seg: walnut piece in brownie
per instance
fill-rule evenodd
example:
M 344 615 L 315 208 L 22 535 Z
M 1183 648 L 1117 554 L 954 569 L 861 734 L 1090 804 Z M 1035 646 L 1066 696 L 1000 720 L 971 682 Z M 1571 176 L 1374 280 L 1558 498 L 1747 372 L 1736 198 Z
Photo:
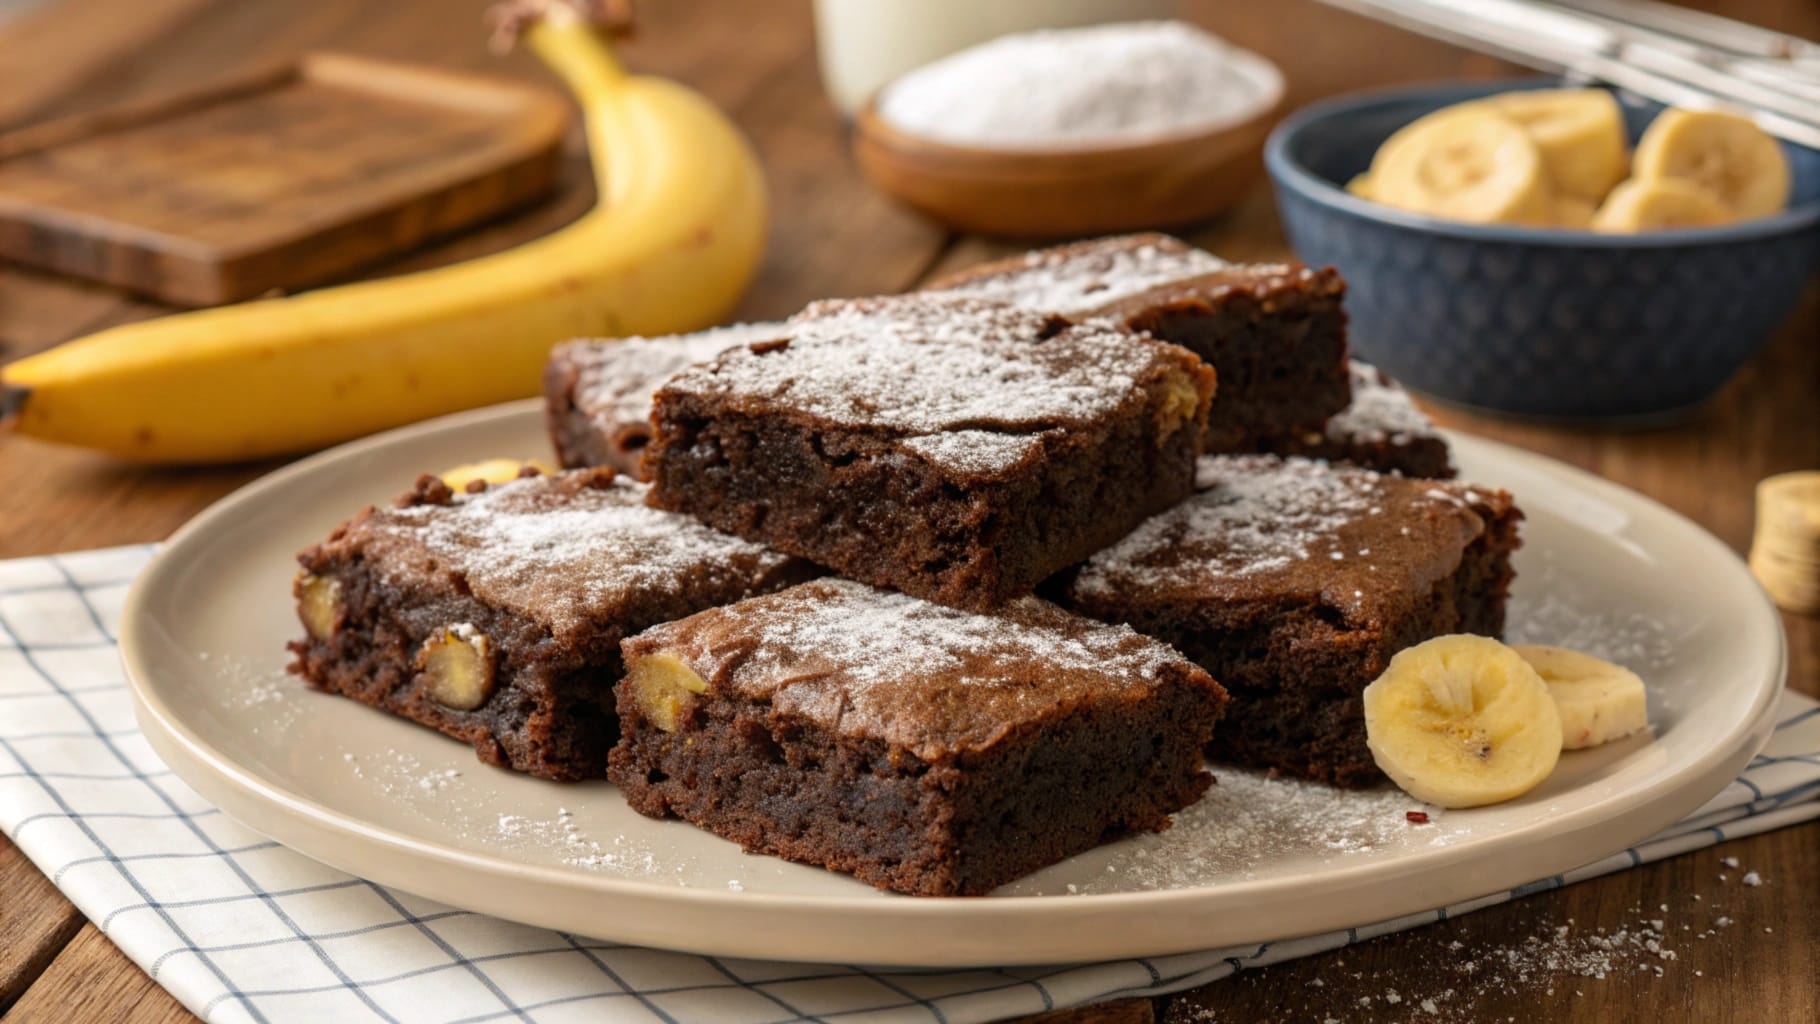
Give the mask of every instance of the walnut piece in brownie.
M 1213 373 L 1183 348 L 1095 324 L 1069 325 L 1053 317 L 961 296 L 914 295 L 815 304 L 788 323 L 789 337 L 738 348 L 675 375 L 656 395 L 656 435 L 646 453 L 654 506 L 695 515 L 715 527 L 809 559 L 852 578 L 958 607 L 986 608 L 1029 592 L 1039 581 L 1114 541 L 1147 517 L 1188 496 L 1213 383 Z
M 1382 779 L 1367 747 L 1360 694 L 1398 651 L 1437 635 L 1466 632 L 1495 636 L 1501 633 L 1521 515 L 1508 493 L 1273 456 L 1221 456 L 1202 459 L 1200 489 L 1193 498 L 1143 524 L 1122 541 L 1088 560 L 1060 590 L 1063 605 L 1094 618 L 1123 623 L 1173 645 L 1210 672 L 1231 694 L 1230 712 L 1208 751 L 1215 758 L 1350 786 Z
M 844 580 L 826 578 L 663 625 L 624 641 L 627 675 L 617 688 L 623 736 L 611 755 L 610 776 L 635 809 L 650 816 L 678 816 L 754 851 L 847 872 L 879 888 L 915 895 L 976 895 L 1128 832 L 1167 828 L 1169 815 L 1196 800 L 1211 782 L 1200 757 L 1226 698 L 1212 678 L 1166 646 L 1125 628 L 1093 623 L 1033 597 L 1010 602 L 991 615 L 961 611 Z
M 1428 417 L 1416 406 L 1407 391 L 1378 368 L 1357 361 L 1351 362 L 1352 400 L 1346 410 L 1328 420 L 1322 431 L 1297 432 L 1265 441 L 1260 450 L 1277 454 L 1342 462 L 1383 473 L 1399 473 L 1408 477 L 1443 479 L 1455 477 L 1447 442 Z
M 607 465 L 639 477 L 642 453 L 651 436 L 650 416 L 652 395 L 673 374 L 691 364 L 707 361 L 733 347 L 786 335 L 778 323 L 735 324 L 692 334 L 649 338 L 579 339 L 555 347 L 544 371 L 546 422 L 560 465 L 572 468 Z
M 1349 397 L 1343 279 L 1331 268 L 1316 270 L 1296 264 L 1232 264 L 1166 235 L 1150 233 L 1098 239 L 1041 250 L 965 270 L 930 283 L 930 290 L 975 296 L 1082 321 L 1098 317 L 1191 349 L 1217 371 L 1220 389 L 1207 423 L 1208 452 L 1254 452 L 1263 439 L 1321 430 L 1326 420 L 1346 407 Z
M 547 477 L 532 474 L 502 485 L 475 484 L 460 494 L 428 475 L 392 509 L 369 508 L 299 555 L 302 570 L 293 587 L 307 635 L 291 644 L 293 671 L 318 687 L 392 712 L 474 745 L 482 760 L 550 779 L 601 778 L 617 729 L 611 689 L 621 674 L 619 640 L 649 626 L 800 581 L 813 573 L 806 564 L 755 544 L 716 533 L 694 521 L 646 507 L 644 487 L 600 468 Z

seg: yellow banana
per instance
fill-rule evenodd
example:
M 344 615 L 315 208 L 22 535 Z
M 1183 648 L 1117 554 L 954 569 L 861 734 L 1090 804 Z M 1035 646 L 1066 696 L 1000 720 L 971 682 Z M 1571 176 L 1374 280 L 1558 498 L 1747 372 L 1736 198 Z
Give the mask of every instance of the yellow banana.
M 1521 125 L 1539 147 L 1544 166 L 1556 192 L 1596 205 L 1626 173 L 1629 157 L 1622 109 L 1611 93 L 1602 89 L 1567 89 L 1521 90 L 1495 96 L 1483 102 Z
M 1516 121 L 1482 104 L 1465 104 L 1430 113 L 1399 130 L 1380 146 L 1368 171 L 1370 198 L 1391 206 L 1446 219 L 1480 223 L 1545 224 L 1550 220 L 1551 196 L 1538 146 Z
M 234 461 L 302 451 L 434 415 L 536 394 L 547 350 L 570 336 L 677 334 L 707 326 L 722 317 L 739 298 L 761 259 L 765 229 L 765 191 L 758 162 L 736 129 L 701 96 L 671 81 L 627 74 L 614 58 L 600 29 L 557 0 L 544 0 L 523 32 L 524 41 L 567 83 L 582 107 L 599 198 L 596 208 L 564 229 L 509 251 L 417 274 L 152 320 L 103 331 L 0 369 L 0 407 L 11 407 L 17 433 L 158 462 Z
M 1768 216 L 1788 206 L 1792 174 L 1781 144 L 1748 119 L 1725 111 L 1671 108 L 1656 116 L 1639 140 L 1634 161 L 1634 177 L 1643 180 L 1674 179 L 1688 181 L 1704 189 L 1741 219 Z
M 463 491 L 471 482 L 480 481 L 490 484 L 501 484 L 515 480 L 527 467 L 545 475 L 554 475 L 558 470 L 541 459 L 523 459 L 496 457 L 443 469 L 437 474 L 447 486 L 458 492 Z
M 1632 178 L 1623 182 L 1612 191 L 1590 220 L 1591 230 L 1609 233 L 1623 233 L 1652 230 L 1667 230 L 1718 225 L 1736 220 L 1731 210 L 1709 191 L 1692 181 L 1675 178 Z
M 1425 802 L 1448 808 L 1472 807 L 1511 799 L 1533 789 L 1553 772 L 1565 743 L 1561 717 L 1547 684 L 1523 656 L 1496 640 L 1466 634 L 1437 637 L 1399 652 L 1362 695 L 1368 745 L 1377 764 L 1402 790 Z
M 1648 728 L 1647 692 L 1642 679 L 1629 669 L 1578 651 L 1544 645 L 1516 644 L 1510 648 L 1525 660 L 1544 681 L 1562 722 L 1564 750 L 1583 749 L 1622 739 Z

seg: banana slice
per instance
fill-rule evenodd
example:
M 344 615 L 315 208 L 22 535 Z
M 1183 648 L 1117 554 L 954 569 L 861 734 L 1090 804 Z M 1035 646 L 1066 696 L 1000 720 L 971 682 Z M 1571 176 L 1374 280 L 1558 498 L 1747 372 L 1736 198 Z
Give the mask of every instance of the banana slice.
M 1553 89 L 1511 92 L 1490 98 L 1487 105 L 1518 123 L 1536 143 L 1548 178 L 1559 195 L 1571 196 L 1595 205 L 1626 175 L 1630 158 L 1622 110 L 1612 94 L 1602 89 Z
M 456 491 L 462 491 L 471 481 L 480 480 L 492 484 L 505 483 L 517 478 L 524 467 L 532 467 L 546 475 L 553 475 L 555 470 L 540 460 L 522 460 L 506 458 L 494 458 L 448 468 L 437 474 L 447 486 Z
M 1597 204 L 1576 196 L 1557 195 L 1553 204 L 1554 215 L 1553 224 L 1558 227 L 1576 230 L 1590 230 L 1597 210 Z
M 1497 641 L 1467 634 L 1438 637 L 1398 653 L 1363 695 L 1368 744 L 1378 766 L 1412 797 L 1446 808 L 1472 807 L 1511 799 L 1532 789 L 1553 771 L 1562 749 L 1562 721 L 1544 681 L 1519 654 Z
M 1672 108 L 1657 116 L 1639 140 L 1632 173 L 1638 178 L 1687 180 L 1704 188 L 1740 218 L 1767 216 L 1787 207 L 1791 178 L 1787 159 L 1779 143 L 1746 118 L 1721 111 L 1700 111 Z
M 1374 199 L 1371 187 L 1370 173 L 1361 173 L 1349 180 L 1345 187 L 1348 192 L 1356 196 L 1367 199 Z
M 1730 208 L 1699 185 L 1687 180 L 1668 178 L 1664 179 L 1630 179 L 1615 188 L 1593 216 L 1590 225 L 1594 231 L 1616 233 L 1701 227 L 1727 223 L 1735 219 Z
M 1586 749 L 1629 736 L 1648 727 L 1646 688 L 1639 677 L 1626 668 L 1577 651 L 1545 645 L 1516 644 L 1511 646 L 1543 679 L 1559 713 L 1566 750 Z
M 1472 222 L 1546 224 L 1551 219 L 1551 199 L 1538 146 L 1517 122 L 1484 105 L 1475 103 L 1436 111 L 1400 129 L 1377 150 L 1369 173 L 1372 198 L 1388 205 L 1448 219 Z

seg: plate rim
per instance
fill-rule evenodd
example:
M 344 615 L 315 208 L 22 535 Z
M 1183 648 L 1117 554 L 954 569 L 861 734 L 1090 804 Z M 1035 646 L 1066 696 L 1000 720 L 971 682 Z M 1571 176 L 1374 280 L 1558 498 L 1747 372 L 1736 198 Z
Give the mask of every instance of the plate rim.
M 704 954 L 827 962 L 852 960 L 851 955 L 803 955 L 729 935 L 728 943 L 679 945 L 626 936 L 625 929 L 550 922 L 544 915 L 516 913 L 467 890 L 395 880 L 396 872 L 369 870 L 374 856 L 421 858 L 442 870 L 473 872 L 502 884 L 587 891 L 588 897 L 712 914 L 862 915 L 875 928 L 949 921 L 957 933 L 1001 915 L 1027 918 L 1018 926 L 1034 930 L 1071 923 L 1085 925 L 1108 912 L 1135 913 L 1218 898 L 1268 905 L 1286 893 L 1345 889 L 1361 875 L 1384 885 L 1450 867 L 1479 855 L 1482 841 L 1427 849 L 1395 860 L 1336 866 L 1314 878 L 1298 876 L 1138 892 L 950 898 L 857 899 L 846 895 L 768 893 L 681 887 L 506 860 L 500 856 L 452 848 L 337 810 L 261 777 L 209 743 L 156 693 L 143 635 L 157 621 L 148 608 L 165 577 L 182 570 L 183 556 L 244 505 L 329 465 L 438 433 L 524 417 L 541 409 L 540 399 L 526 399 L 423 421 L 327 449 L 261 476 L 209 505 L 169 537 L 128 588 L 118 633 L 121 660 L 139 723 L 157 753 L 180 778 L 236 820 L 257 832 L 337 834 L 360 845 L 324 851 L 308 837 L 284 845 L 343 871 L 441 902 L 531 924 Z M 1541 860 L 1520 879 L 1498 871 L 1460 899 L 1478 898 L 1581 866 L 1624 848 L 1683 817 L 1717 794 L 1767 741 L 1787 674 L 1787 635 L 1767 595 L 1755 586 L 1756 612 L 1767 617 L 1777 641 L 1770 672 L 1759 684 L 1741 725 L 1650 785 L 1624 789 L 1526 829 L 1524 847 L 1557 841 L 1633 819 L 1654 824 L 1616 845 L 1600 844 L 1595 857 Z M 1493 440 L 1444 430 L 1450 444 L 1482 449 L 1604 499 L 1617 495 L 1688 531 L 1748 574 L 1735 552 L 1699 524 L 1651 498 L 1561 461 Z M 1173 942 L 1134 948 L 1101 937 L 1098 952 L 982 957 L 965 941 L 908 958 L 888 955 L 866 961 L 883 965 L 949 967 L 1052 963 L 1165 955 L 1212 948 L 1211 944 Z M 1313 932 L 1278 928 L 1255 928 L 1256 942 L 1275 941 Z M 261 828 L 247 819 L 284 826 L 287 815 L 300 827 Z M 828 949 L 847 949 L 848 943 L 823 943 Z M 1435 898 L 1432 907 L 1459 901 Z M 1348 927 L 1337 922 L 1316 931 Z

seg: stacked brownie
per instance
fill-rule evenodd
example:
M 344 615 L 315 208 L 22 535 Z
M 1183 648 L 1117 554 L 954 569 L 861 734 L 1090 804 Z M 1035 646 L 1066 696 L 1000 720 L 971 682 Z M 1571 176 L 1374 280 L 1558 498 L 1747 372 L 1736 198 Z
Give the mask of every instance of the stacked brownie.
M 1349 404 L 1343 279 L 1331 268 L 1317 270 L 1295 264 L 1231 264 L 1165 235 L 1145 234 L 1102 239 L 1047 249 L 974 268 L 932 282 L 932 289 L 990 299 L 1079 321 L 1100 319 L 1189 348 L 1217 371 L 1220 395 L 1205 428 L 1208 452 L 1254 451 L 1268 439 L 1319 430 Z
M 544 381 L 546 421 L 560 465 L 571 468 L 609 466 L 638 477 L 642 453 L 651 436 L 651 396 L 670 377 L 691 364 L 705 362 L 731 348 L 780 336 L 778 323 L 737 324 L 692 334 L 651 338 L 581 339 L 556 346 L 545 368 Z
M 1206 452 L 1291 451 L 1307 438 L 1354 429 L 1343 425 L 1360 374 L 1348 372 L 1342 279 L 1332 269 L 1316 270 L 1292 264 L 1231 264 L 1162 234 L 1143 234 L 1102 239 L 1037 251 L 935 280 L 929 289 L 1007 305 L 1072 321 L 1093 320 L 1134 336 L 1149 336 L 1188 348 L 1216 371 L 1219 395 L 1205 427 Z M 689 364 L 705 362 L 724 350 L 775 334 L 778 324 L 751 324 L 668 338 L 576 341 L 555 350 L 545 377 L 549 430 L 564 466 L 611 465 L 642 476 L 637 457 L 650 436 L 651 397 L 670 376 Z M 1371 468 L 1393 468 L 1401 450 L 1337 442 L 1328 449 L 1379 458 Z
M 1070 325 L 1049 316 L 965 297 L 914 295 L 816 304 L 788 323 L 788 336 L 739 348 L 678 373 L 656 395 L 653 439 L 646 453 L 654 506 L 693 515 L 718 528 L 812 560 L 853 579 L 961 607 L 988 608 L 1029 592 L 1045 578 L 1118 539 L 1140 521 L 1189 495 L 1214 375 L 1185 349 L 1094 324 Z
M 391 508 L 368 508 L 301 555 L 294 591 L 307 636 L 293 644 L 294 670 L 321 688 L 379 707 L 473 744 L 482 760 L 553 780 L 603 777 L 607 752 L 617 737 L 613 688 L 622 674 L 619 641 L 648 627 L 814 576 L 809 564 L 645 505 L 645 488 L 601 468 L 553 477 L 532 476 L 458 493 L 429 475 Z
M 1446 443 L 1392 381 L 1346 357 L 1343 284 L 1331 270 L 1227 264 L 1162 235 L 1067 245 L 966 272 L 909 295 L 816 303 L 788 320 L 665 338 L 574 342 L 553 352 L 545 377 L 548 427 L 566 472 L 456 494 L 429 477 L 395 509 L 366 511 L 302 557 L 296 670 L 313 682 L 473 742 L 484 759 L 555 779 L 609 776 L 637 811 L 686 820 L 755 851 L 844 871 L 881 888 L 918 895 L 974 895 L 1131 831 L 1159 829 L 1210 785 L 1201 754 L 1351 786 L 1379 778 L 1366 747 L 1358 695 L 1399 649 L 1441 633 L 1500 629 L 1519 515 L 1507 495 L 1419 477 L 1451 476 Z
M 1436 636 L 1454 633 L 1500 634 L 1521 515 L 1507 493 L 1273 456 L 1217 456 L 1202 459 L 1198 493 L 1088 560 L 1061 588 L 1060 603 L 1089 616 L 1126 624 L 1176 647 L 1210 672 L 1231 694 L 1230 722 L 1216 736 L 1209 753 L 1220 759 L 1349 786 L 1381 780 L 1366 743 L 1361 694 L 1398 651 Z
M 635 809 L 654 816 L 678 816 L 757 851 L 845 871 L 882 888 L 920 895 L 975 895 L 1128 832 L 1166 828 L 1171 813 L 1195 801 L 1213 780 L 1201 769 L 1201 748 L 1221 711 L 1224 695 L 1205 673 L 1156 640 L 1086 620 L 1036 598 L 1018 598 L 988 614 L 963 611 L 844 580 L 822 580 L 661 626 L 625 642 L 628 676 L 618 701 L 625 737 L 613 752 L 611 776 Z
M 1350 464 L 1383 473 L 1397 473 L 1407 477 L 1445 479 L 1455 476 L 1447 443 L 1431 421 L 1413 402 L 1407 392 L 1380 369 L 1355 360 L 1350 366 L 1352 399 L 1347 408 L 1329 419 L 1320 430 L 1289 433 L 1264 439 L 1257 451 Z

